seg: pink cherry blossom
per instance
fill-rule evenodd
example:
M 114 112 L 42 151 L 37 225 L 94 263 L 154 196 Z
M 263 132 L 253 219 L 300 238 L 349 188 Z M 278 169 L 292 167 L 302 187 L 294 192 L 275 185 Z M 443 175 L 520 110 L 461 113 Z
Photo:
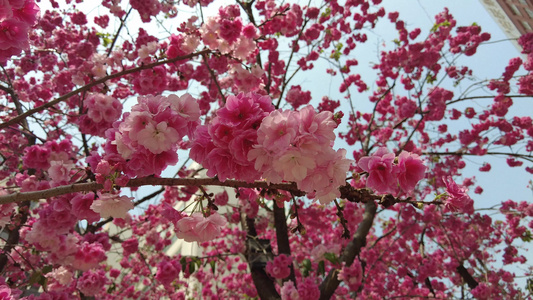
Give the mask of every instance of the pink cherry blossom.
M 183 239 L 188 242 L 203 242 L 211 240 L 219 236 L 221 232 L 221 227 L 225 226 L 227 222 L 225 218 L 216 213 L 213 214 L 206 218 L 200 213 L 195 213 L 190 216 L 180 219 L 177 223 L 177 237 Z
M 456 183 L 451 177 L 446 177 L 448 178 L 443 178 L 443 183 L 444 181 L 446 187 L 446 191 L 448 195 L 448 198 L 445 205 L 449 210 L 454 211 L 458 211 L 470 214 L 473 213 L 473 200 L 468 196 L 466 188 L 459 187 Z
M 279 279 L 283 279 L 289 276 L 290 274 L 290 269 L 289 265 L 292 265 L 292 261 L 291 258 L 283 254 L 280 254 L 280 255 L 274 258 L 274 260 L 267 262 L 267 265 L 265 269 L 272 277 Z
M 139 132 L 137 136 L 139 144 L 145 147 L 153 153 L 158 154 L 162 152 L 170 150 L 174 144 L 178 141 L 179 135 L 177 131 L 173 128 L 168 126 L 166 122 L 161 122 L 156 125 L 150 122 L 146 127 Z
M 397 168 L 393 164 L 395 157 L 394 153 L 390 153 L 385 147 L 381 147 L 371 156 L 366 156 L 361 158 L 358 163 L 359 167 L 368 173 L 368 177 L 366 183 L 367 187 L 374 189 L 379 193 L 396 193 L 397 189 L 397 178 L 396 180 Z
M 133 205 L 132 200 L 135 198 L 125 196 L 121 196 L 110 194 L 99 194 L 99 198 L 93 201 L 92 205 L 90 207 L 94 212 L 99 213 L 102 218 L 114 217 L 115 218 L 125 218 L 129 210 L 133 209 Z
M 419 181 L 425 177 L 426 167 L 420 157 L 416 154 L 410 153 L 403 150 L 398 157 L 397 167 L 398 175 L 398 182 L 401 190 L 406 193 L 411 193 L 414 189 L 416 185 Z

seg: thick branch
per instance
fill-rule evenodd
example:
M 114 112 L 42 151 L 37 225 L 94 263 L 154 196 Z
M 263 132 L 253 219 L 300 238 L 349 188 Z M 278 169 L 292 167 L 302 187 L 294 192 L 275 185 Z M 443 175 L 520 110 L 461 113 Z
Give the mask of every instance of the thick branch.
M 20 237 L 20 229 L 24 226 L 27 221 L 29 213 L 30 202 L 27 201 L 19 206 L 20 219 L 17 225 L 9 231 L 9 236 L 6 241 L 6 243 L 0 255 L 0 273 L 2 273 L 7 264 L 9 260 L 8 256 L 13 248 L 18 244 Z
M 138 67 L 125 70 L 104 77 L 66 94 L 47 103 L 41 106 L 32 109 L 27 111 L 20 115 L 0 124 L 0 130 L 14 124 L 21 122 L 29 116 L 42 111 L 70 98 L 71 97 L 89 89 L 97 85 L 105 82 L 109 80 L 133 73 L 135 73 L 146 69 L 150 69 L 157 66 L 182 60 L 188 59 L 205 54 L 211 51 L 206 49 L 195 53 L 166 60 L 159 61 L 151 64 L 142 65 Z
M 250 218 L 246 218 L 247 236 L 247 258 L 251 273 L 252 278 L 260 299 L 269 300 L 276 300 L 280 299 L 280 296 L 276 290 L 273 279 L 269 277 L 265 270 L 266 263 L 271 255 L 271 247 L 269 247 L 269 240 L 261 240 L 257 238 L 257 232 L 255 228 L 254 219 Z
M 456 269 L 457 271 L 463 279 L 468 285 L 472 290 L 478 286 L 478 282 L 473 278 L 465 267 L 461 264 Z
M 368 201 L 365 205 L 365 210 L 362 221 L 361 221 L 353 239 L 345 248 L 340 258 L 340 261 L 344 262 L 346 266 L 351 266 L 355 258 L 366 244 L 366 238 L 372 226 L 375 215 L 376 215 L 377 207 L 374 201 Z M 333 268 L 328 274 L 320 286 L 320 299 L 323 300 L 330 299 L 340 283 L 337 277 L 340 270 Z
M 284 254 L 290 257 L 291 251 L 289 240 L 287 223 L 286 218 L 285 211 L 284 207 L 279 207 L 274 199 L 274 219 L 276 232 L 276 236 L 278 248 L 278 254 Z M 296 284 L 294 269 L 291 263 L 290 268 L 291 271 L 288 280 L 290 280 Z
M 231 180 L 221 181 L 216 178 L 158 178 L 150 176 L 141 178 L 131 179 L 125 187 L 138 187 L 147 185 L 162 186 L 204 186 L 208 185 L 232 187 L 275 189 L 288 191 L 297 196 L 302 196 L 305 194 L 298 189 L 295 183 L 270 184 L 264 181 L 258 181 L 250 183 L 245 181 Z M 25 192 L 18 192 L 6 195 L 0 196 L 0 204 L 4 204 L 25 201 L 34 201 L 71 193 L 98 190 L 102 189 L 104 185 L 94 182 L 88 183 L 77 183 L 39 191 Z

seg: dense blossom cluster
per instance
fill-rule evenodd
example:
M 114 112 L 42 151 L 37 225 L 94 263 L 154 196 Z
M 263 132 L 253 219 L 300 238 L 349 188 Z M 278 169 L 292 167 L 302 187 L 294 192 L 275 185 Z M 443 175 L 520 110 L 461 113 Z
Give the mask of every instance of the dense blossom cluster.
M 263 120 L 274 108 L 269 97 L 253 93 L 242 93 L 236 96 L 229 96 L 224 107 L 218 110 L 215 118 L 206 126 L 199 126 L 194 134 L 195 138 L 191 150 L 191 157 L 208 169 L 207 176 L 216 176 L 223 181 L 230 178 L 252 181 L 260 179 L 262 174 L 253 168 L 253 163 L 248 159 L 249 153 L 253 146 L 257 144 L 258 129 Z
M 113 122 L 119 119 L 122 113 L 122 104 L 116 99 L 111 96 L 102 94 L 92 94 L 87 97 L 84 102 L 84 108 L 87 110 L 85 114 L 76 119 L 82 133 L 94 135 L 103 137 L 107 129 L 112 127 Z
M 227 224 L 227 220 L 216 212 L 206 218 L 199 213 L 195 213 L 188 217 L 183 217 L 176 223 L 177 237 L 183 239 L 188 242 L 204 242 L 212 240 L 220 236 L 221 228 Z
M 0 64 L 4 64 L 11 56 L 20 54 L 22 50 L 28 50 L 29 48 L 28 33 L 30 29 L 36 22 L 39 12 L 39 7 L 35 4 L 34 0 L 5 0 L 1 2 L 0 15 Z
M 317 197 L 321 203 L 327 203 L 340 196 L 338 187 L 344 184 L 351 160 L 345 158 L 346 153 L 345 149 L 333 150 L 332 145 L 335 138 L 334 130 L 337 126 L 333 113 L 326 111 L 317 114 L 312 106 L 307 106 L 299 111 L 274 111 L 264 119 L 258 130 L 257 146 L 248 154 L 248 158 L 254 162 L 255 169 L 261 172 L 266 180 L 270 182 L 293 181 L 297 183 L 298 187 L 304 191 L 308 192 L 310 197 Z
M 390 153 L 385 147 L 381 147 L 371 156 L 362 157 L 358 162 L 358 166 L 368 174 L 366 181 L 366 186 L 372 189 L 378 193 L 397 195 L 401 193 L 409 194 L 413 192 L 418 182 L 425 177 L 426 167 L 420 157 L 416 154 L 403 151 L 396 157 L 394 153 Z
M 105 159 L 110 162 L 122 164 L 124 173 L 132 177 L 150 175 L 154 174 L 159 175 L 167 166 L 176 164 L 178 160 L 177 154 L 178 144 L 186 136 L 191 136 L 199 121 L 199 107 L 195 99 L 188 94 L 179 97 L 175 95 L 163 96 L 140 96 L 137 104 L 133 106 L 131 112 L 124 115 L 122 121 L 115 123 L 113 128 L 106 132 L 107 141 Z

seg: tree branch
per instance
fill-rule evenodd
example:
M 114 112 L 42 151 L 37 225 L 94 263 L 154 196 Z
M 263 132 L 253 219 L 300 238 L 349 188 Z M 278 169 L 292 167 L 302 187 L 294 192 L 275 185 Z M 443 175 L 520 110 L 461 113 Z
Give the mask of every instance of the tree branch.
M 210 67 L 208 63 L 207 55 L 203 53 L 202 57 L 205 65 L 211 76 L 211 77 L 215 84 L 224 103 L 226 103 L 226 98 L 219 84 L 215 74 L 213 70 Z
M 291 251 L 289 240 L 287 223 L 286 218 L 285 211 L 284 207 L 279 207 L 274 199 L 274 219 L 278 249 L 278 254 L 284 254 L 290 257 Z M 293 264 L 291 262 L 290 269 L 290 274 L 287 280 L 291 280 L 296 286 L 296 282 Z
M 266 274 L 265 267 L 267 262 L 272 254 L 270 245 L 268 240 L 257 239 L 257 232 L 255 228 L 254 219 L 246 217 L 247 236 L 247 259 L 250 269 L 252 278 L 260 299 L 269 300 L 276 300 L 280 299 L 280 296 L 276 290 L 273 279 Z
M 233 187 L 275 189 L 288 191 L 297 196 L 302 196 L 306 194 L 299 190 L 295 183 L 270 184 L 264 181 L 249 182 L 234 180 L 227 180 L 223 182 L 215 178 L 160 178 L 150 176 L 141 178 L 131 179 L 125 187 L 138 187 L 147 185 L 162 186 L 201 186 L 205 185 Z M 94 182 L 87 183 L 76 183 L 44 190 L 27 192 L 16 192 L 11 194 L 0 196 L 0 204 L 4 204 L 25 201 L 34 201 L 71 193 L 98 190 L 102 189 L 104 185 Z
M 533 155 L 523 154 L 514 153 L 502 152 L 497 152 L 489 151 L 482 155 L 466 152 L 457 151 L 455 152 L 422 152 L 423 155 L 445 155 L 466 156 L 474 156 L 495 155 L 505 155 L 515 157 L 526 160 L 532 162 L 533 162 Z
M 86 91 L 95 86 L 102 83 L 115 78 L 121 77 L 125 75 L 138 72 L 146 69 L 150 69 L 157 66 L 182 60 L 188 59 L 205 54 L 210 52 L 211 50 L 206 49 L 198 52 L 170 59 L 160 61 L 146 65 L 142 65 L 138 67 L 129 69 L 109 75 L 97 80 L 90 83 L 82 87 L 70 92 L 45 104 L 29 110 L 5 122 L 0 124 L 0 130 L 14 124 L 21 122 L 27 118 L 27 117 L 51 107 L 81 92 Z
M 461 264 L 456 269 L 457 271 L 463 279 L 468 285 L 472 290 L 478 286 L 478 282 L 473 278 L 465 267 Z
M 0 255 L 0 273 L 2 273 L 7 264 L 8 260 L 9 260 L 8 256 L 18 243 L 20 238 L 20 229 L 24 226 L 27 221 L 29 215 L 30 205 L 30 201 L 26 201 L 19 206 L 20 218 L 17 225 L 9 231 L 9 236 L 6 241 L 5 245 Z
M 340 261 L 345 263 L 345 266 L 351 266 L 355 258 L 366 244 L 366 238 L 371 228 L 377 211 L 377 207 L 374 201 L 368 201 L 365 205 L 365 210 L 362 221 L 361 221 L 353 239 L 345 248 L 340 258 Z M 320 286 L 320 299 L 323 300 L 330 299 L 340 283 L 339 279 L 337 277 L 340 270 L 335 268 L 328 273 L 328 274 Z

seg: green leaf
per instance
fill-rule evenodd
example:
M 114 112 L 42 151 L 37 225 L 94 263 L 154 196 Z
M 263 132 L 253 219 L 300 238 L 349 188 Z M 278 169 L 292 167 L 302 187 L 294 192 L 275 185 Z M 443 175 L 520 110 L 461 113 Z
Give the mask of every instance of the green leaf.
M 451 25 L 449 21 L 445 21 L 438 24 L 436 24 L 431 28 L 431 32 L 436 32 L 440 27 L 445 26 L 449 26 Z
M 189 274 L 191 274 L 195 272 L 196 268 L 196 263 L 194 261 L 190 261 L 189 264 Z
M 109 286 L 108 290 L 107 288 L 107 293 L 109 294 L 116 290 L 116 286 L 114 282 Z
M 53 270 L 53 266 L 51 265 L 48 265 L 44 266 L 41 270 L 42 274 L 46 274 L 52 271 Z
M 339 262 L 338 258 L 334 253 L 330 253 L 328 252 L 324 254 L 324 257 L 329 261 L 334 264 L 340 263 Z
M 331 9 L 329 7 L 322 13 L 321 14 L 321 18 L 324 18 L 329 17 L 331 13 Z
M 29 280 L 30 285 L 37 284 L 41 285 L 42 287 L 45 283 L 46 279 L 40 271 L 36 271 L 32 273 Z
M 426 77 L 426 79 L 427 83 L 432 84 L 436 81 L 437 78 L 435 78 L 437 77 L 429 74 Z
M 317 271 L 319 275 L 323 275 L 325 272 L 325 262 L 322 260 L 321 260 L 318 265 L 318 267 Z
M 445 200 L 449 198 L 449 196 L 445 191 L 444 193 L 438 194 L 437 193 L 434 200 Z
M 312 266 L 311 261 L 309 259 L 305 259 L 302 263 L 303 271 L 303 276 L 306 277 L 309 275 L 309 271 L 311 270 Z
M 523 240 L 521 241 L 527 242 L 531 242 L 533 240 L 532 233 L 528 230 L 526 228 L 526 230 L 522 235 L 520 238 Z
M 341 54 L 342 53 L 338 50 L 336 50 L 330 55 L 330 59 L 331 58 L 335 59 L 335 61 L 339 61 Z

